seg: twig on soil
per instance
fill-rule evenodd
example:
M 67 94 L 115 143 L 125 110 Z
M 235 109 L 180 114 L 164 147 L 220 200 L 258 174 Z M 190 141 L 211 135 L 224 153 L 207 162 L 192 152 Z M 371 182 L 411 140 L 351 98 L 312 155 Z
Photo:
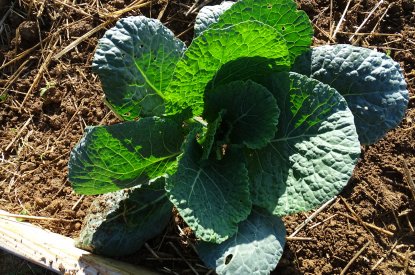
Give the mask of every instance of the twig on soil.
M 340 19 L 332 36 L 332 39 L 335 40 L 336 35 L 338 32 L 340 28 L 342 23 L 344 20 L 344 18 L 347 12 L 349 7 L 352 0 L 349 0 L 347 3 L 347 4 Z
M 193 29 L 193 26 L 192 26 L 188 28 L 184 31 L 177 35 L 178 39 L 179 38 L 187 33 Z
M 12 11 L 14 7 L 15 3 L 13 2 L 10 7 L 5 13 L 1 19 L 0 22 L 0 36 L 1 34 L 2 33 L 4 29 L 4 25 L 3 25 L 5 21 Z
M 347 271 L 350 267 L 363 252 L 370 244 L 370 241 L 368 241 L 354 256 L 344 268 L 341 272 L 340 275 L 342 275 L 346 274 Z
M 157 19 L 160 20 L 161 20 L 168 6 L 170 1 L 167 1 L 166 3 L 161 10 L 158 15 Z
M 9 87 L 13 84 L 15 84 L 15 82 L 21 74 L 24 71 L 25 67 L 30 60 L 31 59 L 26 59 L 13 74 L 8 80 L 6 80 L 2 89 L 4 91 L 0 94 L 3 95 L 3 92 L 6 92 Z
M 356 29 L 355 33 L 358 33 L 360 30 L 366 23 L 372 15 L 384 1 L 385 0 L 380 0 L 370 12 L 368 15 L 363 21 L 360 26 Z M 353 34 L 349 39 L 350 43 L 352 41 L 355 35 Z M 356 43 L 351 43 L 354 44 Z
M 44 72 L 47 68 L 52 59 L 53 51 L 52 49 L 50 52 L 39 69 L 39 70 L 34 79 L 22 102 L 20 104 L 20 110 L 22 110 L 29 96 L 37 86 L 39 83 L 42 77 Z M 58 41 L 58 39 L 55 39 L 57 40 L 53 43 L 53 47 L 51 48 L 55 47 Z
M 90 36 L 104 28 L 115 21 L 115 19 L 110 19 L 101 24 L 89 31 L 72 42 L 66 47 L 54 56 L 53 57 L 54 60 L 58 60 L 59 59 L 64 55 L 70 51 L 85 40 L 89 38 Z
M 60 5 L 64 6 L 77 12 L 78 13 L 88 17 L 91 17 L 92 15 L 87 13 L 81 9 L 78 8 L 74 6 L 67 4 L 65 0 L 65 2 L 61 2 L 60 0 L 54 0 L 52 1 Z
M 412 195 L 415 201 L 415 184 L 412 177 L 408 167 L 407 161 L 405 159 L 401 159 L 403 160 L 404 172 L 405 177 L 410 190 L 411 190 Z
M 390 3 L 383 14 L 382 15 L 379 19 L 377 23 L 375 25 L 372 30 L 369 34 L 369 37 L 373 35 L 385 16 L 392 5 L 394 3 Z M 358 38 L 354 43 L 355 44 L 359 42 L 362 38 L 362 36 Z M 403 36 L 399 34 L 402 39 Z
M 331 35 L 319 27 L 315 24 L 313 24 L 316 29 L 317 29 L 329 39 L 332 43 L 336 43 L 336 41 L 330 36 Z
M 380 259 L 372 266 L 371 271 L 374 271 L 386 258 L 387 257 L 390 255 L 397 245 L 399 240 L 399 239 L 395 241 L 395 242 L 389 250 L 389 251 L 385 253 L 385 255 L 380 258 L 382 259 Z
M 187 12 L 185 15 L 187 16 L 191 13 L 193 13 L 200 10 L 202 8 L 207 5 L 214 0 L 206 0 L 204 1 L 200 4 L 199 5 L 197 4 L 201 1 L 196 1 Z
M 319 225 L 324 223 L 329 220 L 330 220 L 338 215 L 337 213 L 335 214 L 334 214 L 320 222 L 317 223 L 309 227 L 311 228 L 308 229 L 311 229 L 318 226 Z
M 289 237 L 293 237 L 306 225 L 310 222 L 311 222 L 314 217 L 315 217 L 326 208 L 336 199 L 337 199 L 337 196 L 335 196 L 324 204 L 308 217 L 301 223 Z
M 40 216 L 22 215 L 18 214 L 14 214 L 6 213 L 2 211 L 0 211 L 0 218 L 4 217 L 7 218 L 12 218 L 26 220 L 40 220 L 49 221 L 66 222 L 70 223 L 75 222 L 79 222 L 82 220 L 76 219 L 71 220 L 56 218 L 46 217 Z
M 286 240 L 289 241 L 318 241 L 314 238 L 308 237 L 291 237 L 290 236 L 286 237 Z
M 333 22 L 334 24 L 333 19 L 333 0 L 330 0 L 330 4 L 329 21 L 329 32 L 330 40 L 334 38 L 332 38 L 333 32 Z
M 197 275 L 199 274 L 190 263 L 175 246 L 172 242 L 168 242 L 169 245 L 173 248 L 180 258 L 182 258 L 184 261 L 189 267 L 193 272 L 193 273 Z
M 373 224 L 365 222 L 360 219 L 356 218 L 344 213 L 338 213 L 341 215 L 356 222 L 358 222 L 362 224 L 362 226 L 363 226 L 370 232 L 368 229 L 369 228 L 376 230 L 380 232 L 389 236 L 393 236 L 394 234 L 394 233 L 385 229 L 379 227 Z
M 136 4 L 134 1 L 134 3 L 126 8 L 112 13 L 107 15 L 110 19 L 102 23 L 96 27 L 92 29 L 83 35 L 72 42 L 61 51 L 54 56 L 53 59 L 55 60 L 59 59 L 64 55 L 70 51 L 84 41 L 97 32 L 101 30 L 111 24 L 115 21 L 121 16 L 125 13 L 137 9 L 148 6 L 151 2 L 152 1 L 148 1 L 144 3 L 141 3 L 144 1 L 138 1 Z
M 71 209 L 71 210 L 75 210 L 77 207 L 81 202 L 84 198 L 84 195 L 81 195 L 81 196 L 73 206 Z
M 186 17 L 193 11 L 200 1 L 201 0 L 196 0 L 195 2 L 189 9 L 186 13 L 185 15 Z
M 340 198 L 348 210 L 352 213 L 355 218 L 354 220 L 358 222 L 369 232 L 371 232 L 368 228 L 368 227 L 364 221 L 360 218 L 348 203 L 343 197 L 340 197 Z M 343 215 L 343 213 L 339 213 L 342 215 Z
M 342 34 L 348 35 L 363 36 L 396 36 L 403 37 L 403 35 L 399 33 L 394 33 L 396 34 L 390 33 L 380 33 L 372 32 L 360 33 L 346 32 L 340 31 L 337 33 Z
M 79 113 L 80 109 L 83 105 L 84 103 L 84 99 L 82 99 L 80 104 L 76 107 L 76 109 L 74 113 L 70 119 L 66 124 L 63 130 L 61 130 L 59 136 L 55 139 L 54 144 L 55 146 L 57 143 L 65 133 L 71 124 L 75 117 L 77 117 L 78 113 Z
M 8 145 L 5 149 L 4 151 L 8 151 L 10 148 L 16 141 L 20 136 L 21 134 L 24 130 L 29 124 L 32 119 L 33 116 L 30 116 L 29 118 L 19 130 L 16 135 Z
M 160 261 L 162 260 L 157 254 L 150 246 L 150 244 L 149 246 L 147 242 L 144 244 L 146 249 L 154 256 L 156 260 Z

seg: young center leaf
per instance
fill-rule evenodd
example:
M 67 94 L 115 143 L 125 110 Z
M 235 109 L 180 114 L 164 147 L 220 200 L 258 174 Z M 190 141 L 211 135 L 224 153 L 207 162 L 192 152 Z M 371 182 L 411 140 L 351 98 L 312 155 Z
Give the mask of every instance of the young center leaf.
M 71 153 L 69 164 L 69 179 L 75 191 L 82 194 L 100 194 L 134 186 L 163 175 L 175 168 L 177 163 L 176 158 L 180 153 L 180 149 L 184 138 L 180 124 L 167 118 L 157 118 L 143 118 L 138 121 L 134 121 L 108 126 L 87 127 L 84 136 Z
M 279 217 L 267 214 L 263 211 L 254 208 L 248 218 L 239 224 L 237 233 L 231 238 L 220 244 L 216 244 L 201 242 L 197 245 L 197 250 L 200 257 L 208 267 L 215 269 L 217 274 L 221 275 L 246 274 L 252 274 L 265 275 L 270 273 L 276 266 L 283 253 L 285 242 L 286 231 L 283 222 Z
M 85 219 L 83 227 L 77 240 L 77 247 L 88 250 L 94 253 L 109 256 L 122 256 L 131 254 L 135 252 L 149 239 L 154 237 L 162 232 L 166 226 L 172 215 L 172 204 L 168 199 L 164 188 L 165 178 L 160 178 L 155 181 L 141 186 L 106 194 L 95 199 L 90 208 L 90 212 Z
M 181 57 L 185 49 L 185 44 L 173 36 L 175 35 L 159 21 L 141 16 L 122 18 L 114 27 L 108 30 L 100 40 L 93 61 L 93 69 L 99 76 L 108 102 L 116 113 L 126 120 L 133 120 L 138 117 L 153 116 L 161 116 L 164 112 L 163 93 L 171 78 L 176 64 Z
M 256 149 L 263 147 L 274 137 L 276 130 L 276 126 L 278 123 L 279 109 L 276 101 L 273 95 L 263 86 L 252 81 L 236 81 L 220 86 L 213 90 L 205 93 L 205 106 L 203 116 L 208 122 L 214 121 L 221 109 L 226 111 L 222 117 L 221 128 L 225 137 L 224 144 L 243 144 L 249 148 Z
M 174 75 L 165 95 L 166 99 L 166 109 L 167 113 L 174 113 L 191 107 L 195 116 L 201 116 L 203 109 L 203 94 L 207 85 L 212 79 L 222 65 L 242 57 L 262 57 L 270 59 L 269 63 L 273 64 L 275 68 L 282 70 L 288 68 L 290 64 L 287 47 L 284 40 L 278 32 L 273 28 L 262 23 L 253 21 L 247 21 L 221 29 L 210 29 L 202 33 L 199 37 L 195 38 L 183 57 L 177 64 Z
M 274 94 L 281 112 L 276 135 L 267 147 L 249 153 L 248 169 L 250 174 L 251 197 L 254 204 L 267 209 L 273 214 L 281 216 L 296 212 L 309 210 L 323 203 L 339 193 L 348 182 L 360 154 L 360 146 L 354 123 L 353 116 L 344 99 L 336 90 L 316 80 L 294 73 L 277 73 L 262 83 Z
M 327 45 L 314 48 L 309 52 L 298 59 L 293 69 L 298 72 L 309 76 L 331 86 L 344 96 L 355 118 L 355 123 L 361 144 L 373 144 L 385 135 L 387 131 L 396 127 L 403 119 L 409 98 L 405 80 L 399 64 L 385 54 L 368 49 L 349 45 Z
M 189 137 L 184 149 L 185 151 L 179 162 L 177 172 L 172 176 L 167 179 L 166 188 L 171 200 L 185 221 L 192 229 L 196 236 L 202 240 L 208 242 L 220 243 L 236 233 L 238 223 L 246 219 L 250 212 L 252 206 L 249 192 L 248 173 L 243 160 L 243 155 L 236 149 L 228 148 L 227 153 L 221 161 L 215 158 L 211 158 L 207 160 L 202 160 L 203 150 L 195 138 Z
M 209 26 L 212 28 L 224 27 L 248 20 L 255 20 L 273 27 L 282 35 L 286 42 L 289 52 L 291 62 L 294 62 L 295 58 L 308 50 L 311 44 L 313 35 L 313 29 L 307 14 L 303 11 L 297 10 L 297 6 L 295 2 L 291 0 L 269 0 L 265 1 L 257 0 L 242 0 L 244 1 L 239 1 L 233 5 L 220 16 L 218 22 Z

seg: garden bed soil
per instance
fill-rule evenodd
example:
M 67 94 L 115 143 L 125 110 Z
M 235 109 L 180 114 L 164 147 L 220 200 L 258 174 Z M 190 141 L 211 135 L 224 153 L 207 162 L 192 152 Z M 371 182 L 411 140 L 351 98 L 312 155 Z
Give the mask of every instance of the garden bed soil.
M 180 38 L 189 44 L 193 35 L 192 29 L 195 13 L 187 13 L 195 0 L 130 1 L 126 0 L 96 1 L 88 0 L 79 5 L 74 2 L 20 0 L 11 6 L 9 1 L 1 0 L 0 14 L 6 17 L 0 41 L 0 208 L 13 213 L 57 218 L 53 221 L 35 221 L 44 228 L 71 237 L 76 237 L 93 197 L 84 197 L 74 193 L 67 179 L 67 164 L 70 151 L 79 140 L 87 125 L 112 124 L 119 121 L 102 101 L 103 93 L 97 76 L 91 73 L 91 62 L 98 39 L 120 17 L 143 14 L 149 17 L 158 18 Z M 273 274 L 338 274 L 344 271 L 349 274 L 415 274 L 415 198 L 409 182 L 415 175 L 415 111 L 414 107 L 415 71 L 415 4 L 414 0 L 384 1 L 354 1 L 340 0 L 298 0 L 298 6 L 309 14 L 315 29 L 314 45 L 338 43 L 352 43 L 387 53 L 402 65 L 410 93 L 409 108 L 400 126 L 374 145 L 362 147 L 362 156 L 348 185 L 340 195 L 287 242 L 283 257 Z M 201 274 L 209 272 L 198 259 L 192 247 L 195 240 L 191 232 L 178 216 L 174 217 L 163 235 L 150 241 L 147 247 L 123 260 L 152 267 L 162 272 L 183 274 L 192 273 L 191 267 Z M 289 235 L 316 210 L 283 218 Z M 5 269 L 5 255 L 0 253 L 0 270 Z M 334 38 L 334 33 L 346 6 L 347 11 Z M 61 52 L 72 42 L 78 39 L 79 43 L 65 52 Z M 357 34 L 349 40 L 361 24 Z M 127 8 L 136 5 L 133 10 Z

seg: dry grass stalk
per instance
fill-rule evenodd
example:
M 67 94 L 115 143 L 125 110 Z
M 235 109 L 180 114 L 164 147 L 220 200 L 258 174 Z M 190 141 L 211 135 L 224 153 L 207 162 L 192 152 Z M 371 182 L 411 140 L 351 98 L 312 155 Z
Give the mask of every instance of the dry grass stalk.
M 314 238 L 308 237 L 291 237 L 290 236 L 286 237 L 286 240 L 289 241 L 318 241 Z
M 370 244 L 370 241 L 368 241 L 353 257 L 344 268 L 341 272 L 340 275 L 344 275 L 350 267 L 363 252 Z
M 12 214 L 1 211 L 0 212 L 0 218 L 3 217 L 19 219 L 24 220 L 41 220 L 48 221 L 67 222 L 71 223 L 74 222 L 79 222 L 82 220 L 71 220 L 56 218 L 45 217 L 39 216 L 24 215 L 18 214 Z
M 360 219 L 356 218 L 344 213 L 339 213 L 340 215 L 352 220 L 356 222 L 358 222 L 363 226 L 370 232 L 368 229 L 369 228 L 373 229 L 389 236 L 394 236 L 394 233 L 385 229 L 379 227 L 373 224 L 365 222 Z
M 385 0 L 380 0 L 370 12 L 368 15 L 363 21 L 360 26 L 356 29 L 355 33 L 358 33 L 360 30 L 367 22 L 372 15 L 384 1 Z M 353 34 L 349 39 L 350 43 L 352 41 L 355 35 Z M 352 44 L 354 44 L 353 42 Z
M 50 62 L 51 62 L 53 54 L 53 53 L 52 49 L 47 56 L 43 63 L 40 67 L 38 72 L 32 83 L 23 100 L 20 104 L 21 111 L 29 97 L 29 96 L 38 85 L 43 76 L 43 74 L 46 70 L 48 67 Z M 53 47 L 55 47 L 58 41 L 58 39 L 55 39 L 57 40 L 53 43 Z
M 311 222 L 314 217 L 315 217 L 321 212 L 325 209 L 333 202 L 337 199 L 337 196 L 335 196 L 324 204 L 319 208 L 312 214 L 303 221 L 295 230 L 289 237 L 293 237 L 306 225 L 310 222 Z
M 343 12 L 341 17 L 332 36 L 332 39 L 335 40 L 336 35 L 338 32 L 344 19 L 349 7 L 352 0 L 349 0 L 347 3 L 347 4 L 344 11 Z
M 386 258 L 387 257 L 390 255 L 397 245 L 399 240 L 396 240 L 395 242 L 389 250 L 389 251 L 385 253 L 385 255 L 380 258 L 382 259 L 380 259 L 372 266 L 371 271 L 377 270 L 376 269 Z
M 320 222 L 317 223 L 311 226 L 310 225 L 310 229 L 311 229 L 318 226 L 319 225 L 324 223 L 330 220 L 338 215 L 337 213 L 335 214 L 334 214 Z
M 102 23 L 96 27 L 86 33 L 72 42 L 66 47 L 61 51 L 54 56 L 53 59 L 56 60 L 60 59 L 61 57 L 67 53 L 94 34 L 99 31 L 103 29 L 114 22 L 121 16 L 126 13 L 140 8 L 145 7 L 151 4 L 151 0 L 143 3 L 143 1 L 139 1 L 137 2 L 139 3 L 135 4 L 134 3 L 126 8 L 112 13 L 107 15 L 110 19 Z
M 410 171 L 408 167 L 407 161 L 404 159 L 403 158 L 404 173 L 407 183 L 414 199 L 415 201 L 415 184 L 411 175 Z
M 172 242 L 168 242 L 169 245 L 173 248 L 180 258 L 184 259 L 183 260 L 189 267 L 194 274 L 199 275 L 199 274 L 191 264 L 182 254 Z
M 349 204 L 343 197 L 340 197 L 340 198 L 346 207 L 352 214 L 356 219 L 355 221 L 359 222 L 368 232 L 371 232 L 366 224 L 356 213 Z M 343 216 L 343 213 L 339 213 L 342 214 Z
M 19 130 L 15 136 L 5 149 L 4 151 L 8 151 L 10 148 L 16 141 L 20 136 L 21 134 L 24 130 L 29 124 L 32 119 L 32 116 L 29 117 L 29 118 Z

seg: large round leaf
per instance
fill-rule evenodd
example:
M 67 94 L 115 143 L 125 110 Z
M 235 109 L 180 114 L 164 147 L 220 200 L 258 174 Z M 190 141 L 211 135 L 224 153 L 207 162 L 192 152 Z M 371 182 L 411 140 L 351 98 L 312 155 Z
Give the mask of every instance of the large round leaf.
M 190 136 L 187 141 L 184 148 L 185 152 L 179 161 L 179 165 L 176 173 L 168 178 L 166 187 L 170 199 L 176 207 L 185 221 L 192 229 L 197 237 L 208 242 L 220 243 L 227 239 L 236 233 L 238 226 L 237 224 L 247 218 L 251 210 L 252 204 L 250 198 L 248 174 L 243 157 L 240 152 L 229 147 L 227 153 L 221 161 L 213 158 L 207 160 L 202 158 L 203 154 L 203 150 L 197 142 L 194 136 Z
M 114 27 L 108 30 L 100 40 L 93 60 L 93 69 L 100 77 L 107 100 L 116 113 L 126 120 L 132 120 L 138 117 L 160 115 L 164 113 L 163 93 L 171 78 L 176 64 L 182 55 L 185 49 L 184 43 L 175 37 L 173 33 L 159 21 L 141 16 L 122 18 Z
M 265 1 L 257 0 L 243 0 L 236 3 L 222 14 L 216 24 L 211 25 L 212 28 L 222 27 L 249 20 L 255 20 L 271 26 L 277 30 L 283 37 L 287 44 L 291 61 L 294 62 L 295 58 L 304 52 L 308 50 L 311 44 L 313 35 L 313 29 L 307 14 L 303 11 L 297 10 L 297 6 L 295 2 L 291 0 L 269 0 Z
M 336 90 L 316 80 L 294 73 L 280 73 L 268 78 L 263 83 L 275 96 L 281 111 L 276 135 L 265 149 L 252 151 L 249 155 L 249 168 L 253 203 L 267 209 L 277 215 L 285 215 L 296 212 L 309 210 L 325 202 L 338 194 L 347 183 L 352 174 L 360 153 L 360 145 L 353 120 L 353 116 L 344 99 Z
M 196 117 L 203 113 L 203 95 L 207 85 L 214 77 L 222 65 L 243 57 L 261 57 L 269 60 L 279 71 L 288 69 L 290 62 L 287 47 L 285 41 L 282 37 L 274 28 L 259 22 L 253 21 L 239 23 L 222 29 L 210 29 L 204 32 L 199 37 L 195 38 L 183 57 L 178 63 L 175 70 L 174 75 L 165 95 L 166 97 L 166 112 L 170 114 L 179 112 L 190 107 Z
M 103 126 L 87 127 L 84 136 L 72 151 L 70 156 L 68 177 L 75 191 L 79 193 L 89 195 L 106 193 L 148 182 L 150 180 L 166 174 L 171 170 L 175 168 L 177 163 L 176 158 L 180 153 L 181 146 L 184 138 L 180 124 L 168 118 L 143 118 L 138 121 L 131 121 L 109 126 Z
M 269 274 L 276 266 L 283 253 L 285 242 L 286 231 L 283 222 L 279 217 L 267 214 L 259 210 L 253 210 L 248 219 L 242 222 L 238 226 L 238 232 L 231 238 L 220 244 L 213 244 L 204 242 L 198 243 L 197 250 L 199 255 L 206 265 L 215 269 L 218 274 L 227 274 L 231 275 L 238 274 Z
M 300 57 L 296 62 L 294 70 L 300 73 L 307 75 L 331 86 L 344 96 L 355 118 L 356 126 L 361 144 L 370 144 L 374 143 L 385 135 L 387 131 L 396 127 L 403 118 L 408 102 L 408 90 L 399 64 L 383 53 L 364 48 L 347 45 L 327 45 L 314 48 L 308 53 Z

